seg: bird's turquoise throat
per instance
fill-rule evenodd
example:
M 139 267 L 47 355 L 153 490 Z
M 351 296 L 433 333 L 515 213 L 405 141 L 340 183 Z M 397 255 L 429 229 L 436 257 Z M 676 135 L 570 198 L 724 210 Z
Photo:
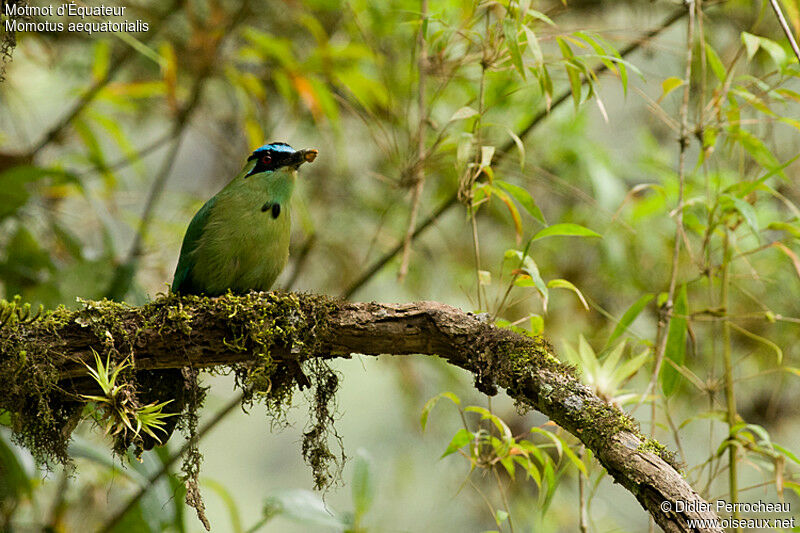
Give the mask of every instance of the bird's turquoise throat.
M 229 290 L 235 293 L 245 293 L 253 290 L 260 291 L 269 290 L 288 261 L 291 222 L 290 203 L 299 167 L 306 162 L 312 162 L 318 153 L 315 149 L 295 150 L 285 143 L 276 142 L 259 147 L 249 157 L 242 171 L 224 188 L 201 208 L 191 221 L 184 238 L 172 286 L 173 292 L 185 294 L 221 295 Z

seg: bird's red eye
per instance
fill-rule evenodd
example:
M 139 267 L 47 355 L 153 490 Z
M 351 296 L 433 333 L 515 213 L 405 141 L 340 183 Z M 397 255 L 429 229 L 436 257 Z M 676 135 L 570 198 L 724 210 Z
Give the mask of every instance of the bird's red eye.
M 262 164 L 267 165 L 271 162 L 272 159 L 271 156 L 267 155 L 265 157 L 264 155 L 261 159 Z

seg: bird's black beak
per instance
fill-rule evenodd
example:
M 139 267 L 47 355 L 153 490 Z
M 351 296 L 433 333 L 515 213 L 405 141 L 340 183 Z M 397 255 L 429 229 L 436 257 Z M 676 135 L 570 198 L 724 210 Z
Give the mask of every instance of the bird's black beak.
M 299 168 L 300 165 L 307 162 L 309 163 L 314 161 L 318 154 L 318 150 L 314 149 L 303 149 L 295 152 L 291 155 L 289 161 L 286 165 L 294 166 L 295 169 Z

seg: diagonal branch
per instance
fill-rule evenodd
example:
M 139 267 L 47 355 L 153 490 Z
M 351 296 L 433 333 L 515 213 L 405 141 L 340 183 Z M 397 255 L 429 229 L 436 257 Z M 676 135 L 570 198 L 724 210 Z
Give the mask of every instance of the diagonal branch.
M 155 209 L 170 176 L 182 143 L 186 135 L 186 129 L 193 114 L 200 104 L 203 90 L 209 78 L 213 73 L 218 53 L 222 46 L 222 40 L 216 43 L 214 58 L 205 63 L 194 80 L 189 98 L 179 111 L 169 134 L 172 141 L 168 152 L 149 190 L 142 215 L 130 249 L 126 258 L 116 269 L 106 294 L 107 299 L 122 300 L 129 291 L 135 277 L 143 250 L 143 246 L 155 213 Z M 249 8 L 249 0 L 242 2 L 237 10 L 221 29 L 221 36 L 228 36 L 243 19 Z
M 371 265 L 341 293 L 343 298 L 349 298 L 365 284 L 390 261 L 445 213 L 458 203 L 458 195 L 455 191 L 451 196 L 440 205 L 436 210 L 417 226 L 413 233 L 409 231 L 404 241 L 394 247 Z M 644 45 L 686 15 L 686 10 L 680 9 L 668 17 L 657 27 L 646 33 L 643 37 L 620 51 L 620 56 L 624 58 Z M 562 104 L 572 96 L 572 90 L 565 91 L 552 102 L 549 109 L 540 111 L 519 131 L 518 138 L 523 139 L 540 123 L 550 115 L 550 111 Z M 516 143 L 512 140 L 508 140 L 499 150 L 493 159 L 492 165 L 498 164 L 514 147 Z M 594 71 L 598 75 L 608 70 L 605 64 L 601 64 Z M 588 80 L 584 77 L 581 83 L 586 84 Z
M 671 454 L 662 446 L 641 434 L 632 418 L 600 398 L 577 380 L 572 369 L 557 360 L 550 345 L 540 337 L 527 337 L 490 325 L 484 315 L 474 315 L 434 301 L 411 304 L 346 303 L 318 295 L 286 293 L 251 293 L 245 296 L 228 295 L 216 298 L 164 296 L 144 306 L 132 307 L 108 301 L 86 302 L 80 310 L 59 309 L 36 323 L 7 323 L 0 338 L 0 409 L 17 413 L 33 402 L 51 401 L 58 392 L 79 387 L 86 370 L 80 360 L 91 360 L 93 352 L 126 354 L 138 370 L 190 366 L 201 367 L 242 364 L 268 364 L 272 383 L 289 380 L 300 381 L 296 373 L 301 363 L 338 358 L 349 358 L 351 354 L 434 355 L 474 374 L 476 389 L 494 395 L 500 386 L 515 400 L 550 417 L 589 448 L 615 481 L 628 489 L 666 532 L 721 531 L 711 508 L 688 484 L 674 466 Z M 708 519 L 710 526 L 689 528 L 689 519 Z M 674 504 L 679 501 L 687 504 L 679 512 Z M 672 510 L 665 512 L 660 509 L 670 502 Z M 54 376 L 50 382 L 42 377 Z
M 128 61 L 134 58 L 137 51 L 133 46 L 128 45 L 110 66 L 102 77 L 96 80 L 92 84 L 77 100 L 66 114 L 53 126 L 48 130 L 26 155 L 29 159 L 36 156 L 41 150 L 60 137 L 63 133 L 81 113 L 110 82 Z M 150 42 L 173 14 L 180 12 L 180 6 L 184 0 L 173 0 L 164 12 L 163 17 L 149 31 L 142 44 Z

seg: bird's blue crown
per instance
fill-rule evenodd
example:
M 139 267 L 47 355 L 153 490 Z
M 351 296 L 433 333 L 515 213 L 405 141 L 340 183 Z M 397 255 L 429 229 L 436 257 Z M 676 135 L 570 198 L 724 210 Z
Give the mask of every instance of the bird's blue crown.
M 251 155 L 248 159 L 258 158 L 261 154 L 269 152 L 294 153 L 295 151 L 289 144 L 282 142 L 274 142 L 267 144 L 265 144 L 253 151 Z

